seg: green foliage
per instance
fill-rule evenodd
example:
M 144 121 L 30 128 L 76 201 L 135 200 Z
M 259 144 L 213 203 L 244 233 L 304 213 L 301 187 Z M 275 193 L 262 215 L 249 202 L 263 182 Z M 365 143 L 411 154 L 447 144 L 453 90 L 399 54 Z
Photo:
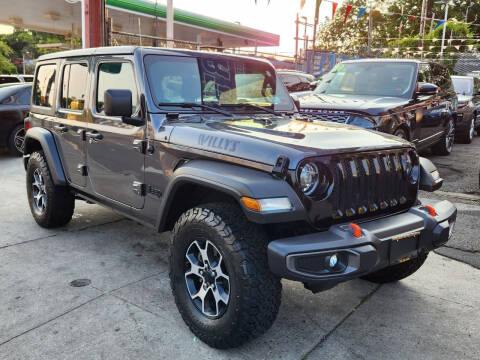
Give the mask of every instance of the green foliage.
M 17 73 L 17 69 L 16 66 L 11 63 L 8 58 L 10 56 L 13 54 L 13 50 L 4 42 L 0 40 L 0 74 L 10 74 Z

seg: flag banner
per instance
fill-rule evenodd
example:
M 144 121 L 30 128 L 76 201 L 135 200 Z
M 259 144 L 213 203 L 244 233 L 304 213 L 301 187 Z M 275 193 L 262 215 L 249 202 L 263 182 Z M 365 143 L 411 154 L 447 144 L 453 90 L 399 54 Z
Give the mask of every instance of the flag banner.
M 440 39 L 436 38 L 433 38 L 432 41 L 434 42 L 436 42 Z
M 468 45 L 468 50 L 471 50 L 469 51 L 473 50 L 474 45 Z
M 415 19 L 417 17 L 413 15 L 412 15 L 408 17 L 409 22 L 410 21 Z
M 460 50 L 460 45 L 455 45 L 454 47 L 458 50 Z
M 335 14 L 338 4 L 339 3 L 333 2 L 332 3 L 332 21 L 333 21 Z
M 445 23 L 445 20 L 439 20 L 437 24 L 434 28 L 435 29 L 439 28 L 439 27 Z
M 362 7 L 359 10 L 359 12 L 356 19 L 358 20 L 361 17 L 365 14 L 366 10 L 366 8 Z
M 349 14 L 352 9 L 352 6 L 351 5 L 347 5 L 346 7 L 344 19 L 343 24 L 344 26 L 347 20 L 347 18 Z
M 380 13 L 380 10 L 375 9 L 373 10 L 372 11 L 372 17 L 373 17 Z

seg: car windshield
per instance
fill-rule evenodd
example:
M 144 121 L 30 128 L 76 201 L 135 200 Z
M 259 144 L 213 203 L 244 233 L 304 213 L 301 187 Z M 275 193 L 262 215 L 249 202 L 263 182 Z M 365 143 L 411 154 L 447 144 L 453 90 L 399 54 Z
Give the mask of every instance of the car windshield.
M 293 102 L 273 69 L 269 64 L 257 61 L 239 60 L 214 56 L 197 58 L 189 57 L 149 55 L 144 58 L 148 80 L 155 103 L 164 105 L 170 103 L 174 104 L 185 103 L 203 104 L 215 106 L 232 106 L 247 103 L 280 111 L 292 111 L 294 107 Z
M 464 78 L 452 77 L 452 80 L 455 92 L 460 95 L 465 95 L 469 96 L 473 95 L 473 78 Z
M 331 71 L 327 74 L 323 76 L 315 91 L 316 94 L 355 95 L 369 95 L 380 96 L 403 97 L 409 97 L 414 86 L 415 74 L 415 65 L 412 63 L 392 63 L 370 62 L 358 62 L 354 63 L 340 63 Z

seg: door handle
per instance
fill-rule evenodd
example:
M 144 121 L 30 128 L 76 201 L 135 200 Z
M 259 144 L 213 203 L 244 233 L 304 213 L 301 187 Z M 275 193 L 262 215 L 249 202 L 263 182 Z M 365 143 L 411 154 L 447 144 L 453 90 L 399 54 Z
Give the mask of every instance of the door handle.
M 68 127 L 62 124 L 58 125 L 56 125 L 55 124 L 54 129 L 62 133 L 68 131 Z
M 86 136 L 91 139 L 95 140 L 99 140 L 103 139 L 103 135 L 100 133 L 96 131 L 88 131 L 87 133 L 86 131 Z

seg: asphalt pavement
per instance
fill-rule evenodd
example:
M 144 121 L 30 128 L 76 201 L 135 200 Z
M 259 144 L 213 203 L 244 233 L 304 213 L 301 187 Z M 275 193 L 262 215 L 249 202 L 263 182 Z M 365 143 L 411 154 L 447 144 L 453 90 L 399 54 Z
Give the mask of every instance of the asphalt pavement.
M 283 281 L 282 305 L 277 320 L 267 334 L 239 348 L 222 351 L 210 348 L 194 337 L 183 322 L 175 307 L 168 281 L 167 245 L 168 233 L 157 234 L 100 206 L 77 202 L 73 220 L 65 227 L 53 230 L 43 229 L 36 225 L 28 208 L 21 160 L 0 153 L 0 187 L 3 193 L 0 208 L 0 359 L 166 359 L 400 359 L 480 359 L 480 270 L 472 266 L 480 255 L 479 225 L 480 199 L 477 187 L 480 140 L 478 136 L 472 145 L 457 145 L 451 157 L 431 157 L 438 166 L 446 182 L 441 192 L 433 194 L 422 193 L 421 197 L 447 198 L 455 202 L 459 210 L 456 232 L 448 247 L 430 254 L 424 266 L 412 276 L 397 283 L 379 286 L 362 280 L 351 281 L 319 294 L 312 294 L 296 282 Z M 469 262 L 455 254 L 439 255 L 445 251 L 466 253 L 472 258 Z

